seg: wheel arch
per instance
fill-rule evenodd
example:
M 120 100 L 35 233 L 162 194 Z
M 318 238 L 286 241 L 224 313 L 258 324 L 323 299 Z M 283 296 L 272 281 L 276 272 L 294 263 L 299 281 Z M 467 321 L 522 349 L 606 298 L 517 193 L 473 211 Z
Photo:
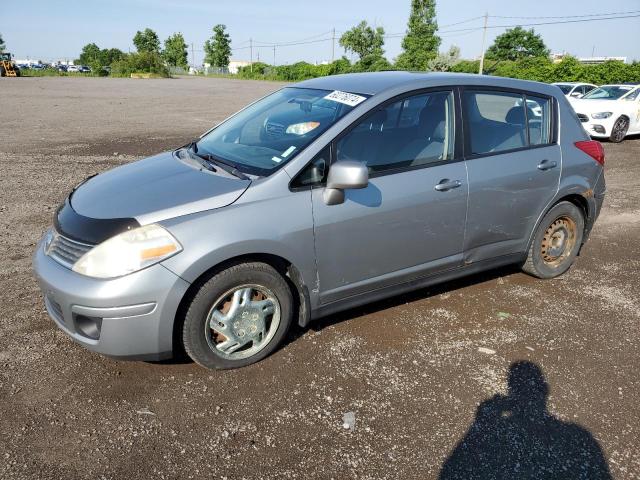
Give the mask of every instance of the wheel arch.
M 573 204 L 580 209 L 584 216 L 584 233 L 581 246 L 586 242 L 589 232 L 593 222 L 593 217 L 594 213 L 593 208 L 586 197 L 589 195 L 593 196 L 593 192 L 588 190 L 582 193 L 578 193 L 572 192 L 558 195 L 541 213 L 529 235 L 529 239 L 526 245 L 526 251 L 528 252 L 536 232 L 541 222 L 550 210 L 560 203 L 566 201 Z
M 180 301 L 173 323 L 173 348 L 174 354 L 185 355 L 184 348 L 182 344 L 182 329 L 186 313 L 193 298 L 204 283 L 213 276 L 229 267 L 243 263 L 260 262 L 271 266 L 283 277 L 291 289 L 294 300 L 294 307 L 297 312 L 299 326 L 304 327 L 310 322 L 310 300 L 308 288 L 304 282 L 301 272 L 292 262 L 281 256 L 269 253 L 247 253 L 232 257 L 212 266 L 199 275 L 191 284 Z

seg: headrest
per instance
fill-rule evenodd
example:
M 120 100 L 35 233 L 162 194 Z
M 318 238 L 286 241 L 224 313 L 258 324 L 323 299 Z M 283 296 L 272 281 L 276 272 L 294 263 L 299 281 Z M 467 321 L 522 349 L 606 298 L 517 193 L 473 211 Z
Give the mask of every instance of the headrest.
M 505 120 L 507 123 L 519 125 L 524 125 L 525 121 L 524 109 L 520 106 L 514 106 L 506 113 Z

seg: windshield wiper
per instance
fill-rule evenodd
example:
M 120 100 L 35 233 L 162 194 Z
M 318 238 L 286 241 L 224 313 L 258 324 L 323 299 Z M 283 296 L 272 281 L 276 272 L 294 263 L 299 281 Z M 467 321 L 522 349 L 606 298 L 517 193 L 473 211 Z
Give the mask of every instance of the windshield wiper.
M 207 162 L 207 166 L 213 171 L 216 171 L 215 166 L 220 168 L 242 180 L 250 180 L 250 178 L 236 168 L 236 166 L 232 163 L 215 156 L 209 153 L 199 153 L 198 150 L 197 141 L 194 141 L 189 144 L 187 148 L 191 150 L 196 155 Z
M 234 164 L 231 163 L 210 154 L 201 154 L 197 153 L 197 155 L 204 159 L 211 164 L 220 168 L 242 180 L 250 180 L 250 178 L 246 175 L 237 169 Z

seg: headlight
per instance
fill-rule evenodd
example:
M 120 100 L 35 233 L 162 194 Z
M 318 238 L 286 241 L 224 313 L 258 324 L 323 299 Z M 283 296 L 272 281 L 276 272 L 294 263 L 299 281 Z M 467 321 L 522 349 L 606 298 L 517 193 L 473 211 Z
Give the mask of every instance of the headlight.
M 127 231 L 115 236 L 96 246 L 81 257 L 73 267 L 73 271 L 88 276 L 96 278 L 112 278 L 122 276 L 137 271 L 166 259 L 181 251 L 182 247 L 174 237 L 164 228 L 156 224 L 152 224 Z
M 303 135 L 313 130 L 318 127 L 321 123 L 312 121 L 311 122 L 307 122 L 289 125 L 286 130 L 287 135 L 288 134 Z
M 591 115 L 593 119 L 604 119 L 609 118 L 612 114 L 612 112 L 599 112 Z

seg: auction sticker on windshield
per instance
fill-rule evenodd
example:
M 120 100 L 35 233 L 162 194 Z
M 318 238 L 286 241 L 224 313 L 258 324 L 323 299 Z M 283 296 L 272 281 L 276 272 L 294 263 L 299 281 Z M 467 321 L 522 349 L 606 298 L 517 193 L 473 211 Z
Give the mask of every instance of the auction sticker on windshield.
M 366 97 L 346 92 L 339 91 L 335 90 L 323 98 L 329 100 L 345 104 L 349 106 L 354 107 L 364 101 Z

